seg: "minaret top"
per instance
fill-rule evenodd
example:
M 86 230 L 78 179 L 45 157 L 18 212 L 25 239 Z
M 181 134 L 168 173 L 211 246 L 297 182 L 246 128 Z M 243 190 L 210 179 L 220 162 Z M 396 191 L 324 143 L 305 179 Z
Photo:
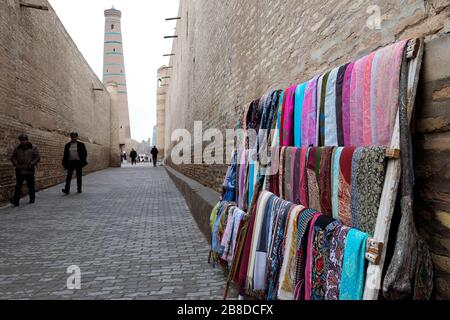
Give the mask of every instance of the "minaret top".
M 121 11 L 115 9 L 113 5 L 111 9 L 108 9 L 104 11 L 105 17 L 109 17 L 113 16 L 114 17 L 119 17 L 120 19 L 121 15 Z

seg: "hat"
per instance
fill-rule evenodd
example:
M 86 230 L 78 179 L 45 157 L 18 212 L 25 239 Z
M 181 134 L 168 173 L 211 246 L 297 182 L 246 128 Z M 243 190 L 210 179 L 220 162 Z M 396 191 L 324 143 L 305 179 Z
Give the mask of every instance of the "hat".
M 18 139 L 21 141 L 25 141 L 30 139 L 29 138 L 27 134 L 23 134 L 19 135 Z

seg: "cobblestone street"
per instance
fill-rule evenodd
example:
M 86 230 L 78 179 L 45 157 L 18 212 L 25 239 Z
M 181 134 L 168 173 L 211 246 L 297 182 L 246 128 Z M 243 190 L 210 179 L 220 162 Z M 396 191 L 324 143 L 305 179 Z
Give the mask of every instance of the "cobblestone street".
M 19 208 L 0 209 L 0 299 L 221 299 L 226 279 L 222 268 L 213 269 L 207 262 L 209 246 L 194 221 L 184 200 L 163 168 L 138 167 L 128 168 L 108 169 L 84 177 L 83 194 L 71 193 L 68 197 L 61 194 L 62 185 L 37 193 L 37 204 L 29 205 L 25 198 Z M 81 270 L 81 290 L 67 290 L 68 266 L 77 265 Z

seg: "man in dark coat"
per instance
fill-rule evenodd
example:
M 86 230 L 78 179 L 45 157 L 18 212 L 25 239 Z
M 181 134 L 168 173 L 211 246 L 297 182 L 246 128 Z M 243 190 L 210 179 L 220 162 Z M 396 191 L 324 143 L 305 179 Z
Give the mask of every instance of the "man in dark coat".
M 22 187 L 25 180 L 26 180 L 29 192 L 30 204 L 35 203 L 35 169 L 36 165 L 40 162 L 40 155 L 37 147 L 30 143 L 27 135 L 23 134 L 19 136 L 20 144 L 14 151 L 11 160 L 15 168 L 16 174 L 16 184 L 14 197 L 10 202 L 15 206 L 19 206 L 19 204 L 22 192 Z
M 137 152 L 133 149 L 132 150 L 130 154 L 130 157 L 132 161 L 132 165 L 136 165 L 137 164 L 136 159 L 138 156 Z
M 153 162 L 154 167 L 158 166 L 157 165 L 157 159 L 159 152 L 159 151 L 156 147 L 155 145 L 151 151 Z
M 62 191 L 63 193 L 68 194 L 70 193 L 70 189 L 73 172 L 76 171 L 78 193 L 82 193 L 82 170 L 87 164 L 87 152 L 86 148 L 84 144 L 78 141 L 79 134 L 75 132 L 70 134 L 71 140 L 72 141 L 65 145 L 64 154 L 62 164 L 67 171 L 67 176 L 65 188 Z

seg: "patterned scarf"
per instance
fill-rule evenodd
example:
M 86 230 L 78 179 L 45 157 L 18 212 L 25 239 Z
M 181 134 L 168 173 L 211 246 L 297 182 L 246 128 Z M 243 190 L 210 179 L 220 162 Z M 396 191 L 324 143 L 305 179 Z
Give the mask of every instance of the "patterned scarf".
M 320 168 L 320 172 L 318 177 L 319 181 L 318 183 L 320 192 L 320 206 L 322 213 L 327 215 L 331 217 L 332 215 L 331 192 L 331 174 L 332 156 L 334 147 L 323 147 L 321 155 Z
M 353 156 L 356 149 L 355 147 L 349 147 L 343 149 L 340 160 L 339 181 L 338 193 L 339 213 L 339 219 L 344 225 L 351 226 L 351 185 L 352 163 Z
M 351 213 L 352 219 L 351 226 L 371 235 L 375 234 L 374 233 L 378 215 L 378 210 L 384 185 L 385 173 L 385 147 L 375 147 L 371 148 L 365 148 L 357 149 L 353 158 L 351 192 L 352 196 L 351 203 Z
M 312 220 L 318 212 L 312 209 L 305 209 L 302 213 L 298 221 L 298 224 L 296 240 L 296 264 L 295 271 L 296 269 L 295 280 L 295 300 L 304 300 L 305 280 L 306 259 L 307 255 L 307 241 L 309 234 L 310 227 Z
M 325 300 L 338 300 L 340 299 L 339 295 L 342 272 L 343 262 L 347 236 L 350 228 L 341 224 L 338 224 L 333 231 L 331 242 L 330 251 L 327 270 L 326 289 Z
M 326 291 L 327 263 L 329 259 L 329 250 L 331 243 L 330 233 L 334 230 L 336 224 L 332 223 L 333 219 L 322 214 L 317 220 L 314 227 L 313 244 L 312 248 L 311 275 L 311 300 L 324 300 Z
M 320 211 L 320 201 L 318 181 L 316 174 L 316 168 L 317 158 L 320 162 L 320 158 L 321 148 L 310 148 L 309 150 L 307 166 L 307 175 L 308 191 L 309 199 L 308 203 L 310 208 Z

